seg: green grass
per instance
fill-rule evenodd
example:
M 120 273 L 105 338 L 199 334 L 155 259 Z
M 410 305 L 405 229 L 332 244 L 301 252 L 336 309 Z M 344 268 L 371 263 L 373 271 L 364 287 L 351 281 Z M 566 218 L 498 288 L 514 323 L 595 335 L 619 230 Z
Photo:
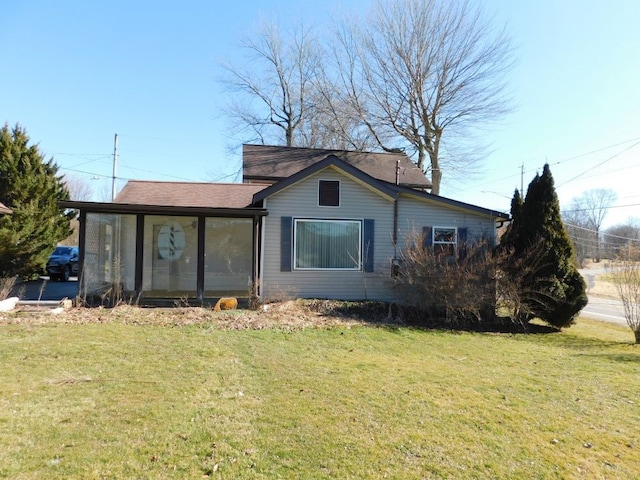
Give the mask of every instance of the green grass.
M 14 324 L 0 326 L 0 478 L 61 478 L 325 478 L 448 478 L 457 479 L 636 478 L 640 469 L 640 350 L 628 328 L 582 320 L 562 333 L 530 335 L 463 333 L 384 327 L 307 328 L 288 332 L 275 329 L 234 331 L 217 329 L 208 324 L 177 326 L 133 325 L 113 322 L 100 324 Z

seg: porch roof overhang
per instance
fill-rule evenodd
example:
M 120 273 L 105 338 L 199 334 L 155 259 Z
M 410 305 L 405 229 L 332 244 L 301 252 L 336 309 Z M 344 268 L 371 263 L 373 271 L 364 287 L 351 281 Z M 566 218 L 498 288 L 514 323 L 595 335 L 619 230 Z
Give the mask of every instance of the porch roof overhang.
M 71 201 L 58 201 L 59 206 L 63 208 L 74 209 L 90 213 L 109 213 L 132 214 L 182 215 L 214 217 L 241 217 L 250 218 L 263 217 L 268 215 L 267 209 L 255 207 L 237 208 L 227 208 L 184 206 L 161 205 L 97 202 Z

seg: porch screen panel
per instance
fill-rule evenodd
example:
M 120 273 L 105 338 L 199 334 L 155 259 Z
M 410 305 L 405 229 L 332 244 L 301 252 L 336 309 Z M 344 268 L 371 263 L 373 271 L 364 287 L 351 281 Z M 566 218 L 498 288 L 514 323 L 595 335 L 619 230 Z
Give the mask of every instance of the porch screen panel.
M 361 266 L 361 221 L 331 220 L 295 220 L 295 269 L 336 269 L 359 270 Z
M 205 227 L 204 290 L 206 296 L 212 297 L 225 295 L 246 296 L 250 290 L 252 279 L 253 251 L 253 220 L 249 218 L 212 218 L 206 218 Z
M 135 290 L 135 265 L 136 219 L 135 215 L 106 213 L 87 213 L 86 222 L 82 284 L 83 293 L 89 295 L 98 295 L 102 294 L 115 285 L 126 293 Z
M 197 232 L 198 221 L 197 217 L 185 216 L 174 216 L 146 215 L 144 221 L 143 295 L 147 296 L 164 297 L 195 297 L 197 285 L 197 247 L 198 243 Z

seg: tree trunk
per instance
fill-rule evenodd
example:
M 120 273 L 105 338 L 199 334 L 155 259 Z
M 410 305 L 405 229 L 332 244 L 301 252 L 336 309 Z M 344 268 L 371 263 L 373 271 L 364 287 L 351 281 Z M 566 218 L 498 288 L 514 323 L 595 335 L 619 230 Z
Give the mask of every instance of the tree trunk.
M 640 344 L 640 328 L 634 331 L 635 338 L 635 342 L 636 344 Z
M 432 186 L 431 193 L 435 195 L 439 195 L 441 179 L 442 179 L 442 173 L 440 169 L 436 169 L 432 169 Z
M 429 152 L 430 159 L 432 171 L 432 186 L 431 193 L 435 195 L 440 195 L 440 188 L 442 177 L 442 171 L 440 167 L 439 156 L 439 146 L 442 133 L 442 129 L 436 129 L 433 140 L 433 144 L 432 148 Z

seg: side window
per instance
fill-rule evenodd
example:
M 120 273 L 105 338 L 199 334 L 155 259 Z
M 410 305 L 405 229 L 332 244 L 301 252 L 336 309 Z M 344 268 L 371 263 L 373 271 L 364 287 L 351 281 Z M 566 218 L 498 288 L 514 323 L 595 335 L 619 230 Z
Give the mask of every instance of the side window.
M 433 227 L 433 247 L 435 255 L 455 256 L 457 241 L 456 227 Z
M 318 189 L 318 206 L 340 206 L 340 181 L 319 180 Z

